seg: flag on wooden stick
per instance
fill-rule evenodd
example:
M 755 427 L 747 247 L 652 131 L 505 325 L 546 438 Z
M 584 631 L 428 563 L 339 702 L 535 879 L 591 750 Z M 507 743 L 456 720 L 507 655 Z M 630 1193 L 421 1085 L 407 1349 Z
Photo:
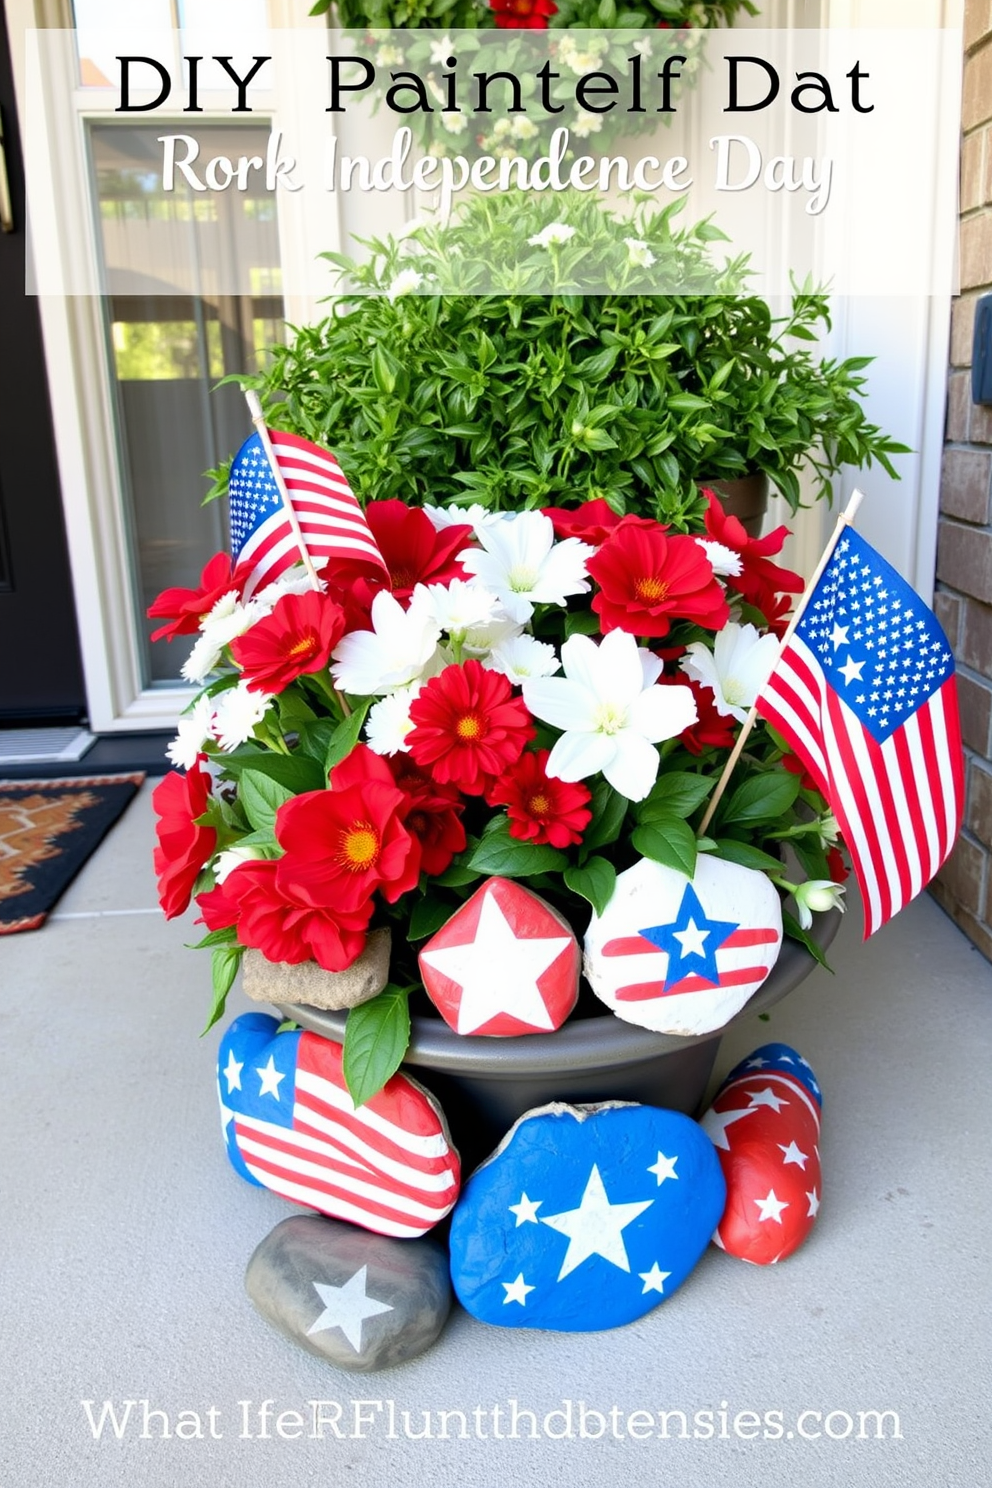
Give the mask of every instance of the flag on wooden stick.
M 863 893 L 866 939 L 926 887 L 950 853 L 961 825 L 963 805 L 963 762 L 953 656 L 937 619 L 905 581 L 852 527 L 843 532 L 803 609 L 802 616 L 756 704 L 757 712 L 779 731 L 810 772 L 837 818 Z
M 334 561 L 363 562 L 386 573 L 386 566 L 361 508 L 333 454 L 296 435 L 266 428 L 257 420 L 257 431 L 244 443 L 234 458 L 229 476 L 230 514 L 232 553 L 238 564 L 251 563 L 254 567 L 244 591 L 245 598 L 303 559 L 316 587 L 313 564 L 322 560 L 333 567 Z

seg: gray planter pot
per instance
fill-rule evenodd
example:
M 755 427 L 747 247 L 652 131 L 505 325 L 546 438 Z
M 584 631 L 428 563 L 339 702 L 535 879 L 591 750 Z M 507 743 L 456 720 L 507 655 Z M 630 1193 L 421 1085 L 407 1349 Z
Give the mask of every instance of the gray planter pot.
M 733 479 L 704 480 L 697 483 L 702 487 L 712 489 L 718 496 L 727 514 L 737 517 L 750 537 L 758 537 L 767 511 L 770 487 L 769 478 L 760 472 Z
M 457 1035 L 439 1018 L 417 1017 L 412 1020 L 412 1038 L 403 1068 L 436 1095 L 444 1110 L 457 1146 L 468 1161 L 486 1155 L 523 1112 L 551 1101 L 580 1102 L 627 1100 L 695 1114 L 702 1104 L 724 1030 L 689 1038 L 653 1033 L 622 1021 L 604 1009 L 603 1015 L 572 1019 L 555 1033 L 504 1038 Z M 812 956 L 795 942 L 786 940 L 772 974 L 727 1028 L 768 1009 L 800 984 L 816 965 Z M 281 1013 L 315 1032 L 338 1042 L 343 1039 L 347 1012 L 330 1012 L 294 1004 L 280 1006 Z M 832 942 L 840 922 L 839 910 L 815 917 L 812 934 L 823 948 Z

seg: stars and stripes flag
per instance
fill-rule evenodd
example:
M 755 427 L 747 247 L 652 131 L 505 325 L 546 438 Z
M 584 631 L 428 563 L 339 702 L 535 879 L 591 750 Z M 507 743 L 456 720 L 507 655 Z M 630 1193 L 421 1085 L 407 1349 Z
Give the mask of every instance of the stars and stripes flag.
M 837 819 L 863 894 L 866 939 L 921 891 L 950 854 L 961 825 L 963 802 L 963 760 L 953 657 L 939 622 L 905 580 L 850 526 L 840 538 L 777 665 L 757 701 L 757 711 L 785 738 L 817 783 Z
M 386 572 L 386 566 L 361 508 L 333 454 L 294 434 L 269 429 L 267 433 L 312 562 L 343 560 L 363 562 Z M 232 555 L 239 564 L 250 562 L 255 566 L 243 593 L 247 599 L 260 587 L 272 581 L 301 558 L 300 547 L 261 438 L 257 431 L 241 446 L 231 466 L 229 484 Z
M 460 1188 L 460 1159 L 450 1144 L 440 1112 L 426 1092 L 403 1075 L 395 1075 L 376 1096 L 356 1108 L 343 1079 L 341 1046 L 308 1031 L 276 1034 L 277 1020 L 263 1014 L 247 1014 L 234 1021 L 220 1044 L 218 1082 L 224 1137 L 232 1164 L 245 1177 L 291 1201 L 382 1234 L 411 1238 L 425 1234 L 452 1209 Z

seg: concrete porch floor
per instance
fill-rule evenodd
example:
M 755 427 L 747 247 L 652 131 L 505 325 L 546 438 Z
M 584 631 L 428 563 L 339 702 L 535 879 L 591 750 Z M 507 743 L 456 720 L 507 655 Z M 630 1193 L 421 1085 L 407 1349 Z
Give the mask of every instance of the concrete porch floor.
M 195 937 L 189 919 L 167 925 L 155 909 L 148 784 L 40 931 L 0 939 L 4 1273 L 0 1312 L 4 1381 L 0 1405 L 0 1481 L 14 1488 L 180 1488 L 281 1488 L 347 1482 L 359 1488 L 546 1488 L 641 1488 L 862 1488 L 976 1488 L 992 1479 L 990 1436 L 988 1072 L 992 1061 L 992 969 L 927 896 L 862 947 L 858 910 L 848 915 L 830 956 L 837 975 L 818 972 L 770 1014 L 724 1040 L 717 1074 L 769 1038 L 793 1042 L 812 1064 L 824 1090 L 824 1205 L 810 1242 L 780 1267 L 754 1269 L 711 1249 L 678 1294 L 646 1318 L 620 1331 L 579 1336 L 486 1328 L 456 1309 L 438 1345 L 416 1362 L 370 1377 L 336 1372 L 281 1339 L 256 1315 L 243 1292 L 244 1265 L 257 1243 L 294 1208 L 236 1177 L 221 1144 L 212 1066 L 218 1033 L 197 1039 L 209 1001 L 209 961 L 182 948 Z M 340 1402 L 342 1437 L 310 1435 L 312 1400 Z M 684 1411 L 690 1436 L 648 1436 L 641 1412 Z M 83 1401 L 97 1420 L 107 1400 L 121 1413 L 137 1401 L 119 1439 L 109 1423 L 96 1440 Z M 507 1437 L 512 1400 L 538 1417 L 541 1439 Z M 259 1405 L 302 1414 L 304 1433 L 286 1416 L 283 1436 L 260 1433 Z M 858 1413 L 888 1411 L 882 1440 Z M 712 1435 L 693 1435 L 693 1414 L 709 1410 Z M 440 1438 L 439 1411 L 465 1411 L 469 1436 L 454 1415 Z M 239 992 L 229 1000 L 231 1016 L 246 1007 Z M 154 1415 L 142 1437 L 144 1401 Z

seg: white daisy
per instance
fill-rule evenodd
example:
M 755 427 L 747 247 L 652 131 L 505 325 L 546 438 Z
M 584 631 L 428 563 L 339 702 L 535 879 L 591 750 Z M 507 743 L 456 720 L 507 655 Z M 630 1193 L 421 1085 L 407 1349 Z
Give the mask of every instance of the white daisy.
M 533 246 L 545 247 L 561 245 L 569 241 L 575 234 L 577 229 L 565 223 L 552 223 L 533 236 L 528 239 L 528 245 Z
M 231 751 L 251 738 L 255 728 L 263 719 L 273 700 L 272 696 L 249 690 L 247 683 L 239 682 L 236 686 L 218 694 L 214 702 L 215 708 L 214 731 L 221 749 L 225 751 Z
M 535 603 L 549 603 L 564 606 L 568 596 L 588 592 L 590 587 L 586 579 L 586 559 L 594 553 L 593 548 L 574 537 L 555 543 L 552 521 L 540 511 L 504 514 L 501 520 L 477 531 L 480 548 L 468 550 L 460 555 L 462 567 L 498 596 L 508 616 L 519 623 L 530 619 Z
M 656 263 L 656 257 L 644 240 L 629 237 L 624 239 L 625 246 L 627 247 L 629 260 L 632 265 L 639 267 L 650 267 Z
M 461 636 L 476 627 L 486 625 L 495 617 L 500 599 L 480 584 L 454 578 L 449 584 L 418 585 L 415 594 L 421 590 L 426 596 L 424 600 L 440 629 L 451 636 Z
M 441 530 L 456 525 L 470 525 L 474 529 L 493 524 L 501 519 L 502 513 L 492 511 L 477 502 L 467 507 L 451 506 L 444 508 L 426 506 L 422 508 L 436 530 Z
M 411 686 L 399 689 L 376 702 L 370 710 L 365 723 L 365 737 L 370 748 L 379 755 L 389 756 L 410 750 L 405 738 L 413 726 L 410 717 L 410 705 L 421 689 L 421 683 L 417 682 Z
M 212 735 L 212 725 L 214 717 L 214 705 L 212 699 L 205 695 L 197 698 L 191 709 L 178 720 L 176 737 L 167 748 L 166 753 L 171 763 L 177 768 L 188 770 L 194 766 L 206 742 Z
M 739 576 L 743 569 L 743 564 L 740 554 L 727 546 L 714 541 L 698 537 L 694 540 L 703 549 L 713 568 L 714 574 L 720 577 L 733 576 Z
M 529 635 L 522 634 L 505 641 L 493 648 L 484 664 L 490 669 L 500 672 L 515 685 L 520 685 L 529 679 L 550 676 L 560 670 L 560 663 L 552 645 L 538 641 Z
M 423 592 L 413 596 L 409 609 L 405 610 L 389 591 L 383 590 L 376 594 L 371 607 L 372 630 L 354 631 L 343 637 L 334 652 L 331 670 L 337 685 L 345 692 L 360 696 L 384 694 L 418 680 L 436 653 L 441 631 L 432 612 L 423 586 L 418 586 Z
M 680 665 L 687 675 L 713 692 L 716 709 L 723 716 L 731 716 L 743 723 L 778 659 L 781 644 L 774 634 L 761 635 L 754 625 L 731 622 L 718 632 L 712 652 L 704 642 L 694 642 L 689 645 Z

